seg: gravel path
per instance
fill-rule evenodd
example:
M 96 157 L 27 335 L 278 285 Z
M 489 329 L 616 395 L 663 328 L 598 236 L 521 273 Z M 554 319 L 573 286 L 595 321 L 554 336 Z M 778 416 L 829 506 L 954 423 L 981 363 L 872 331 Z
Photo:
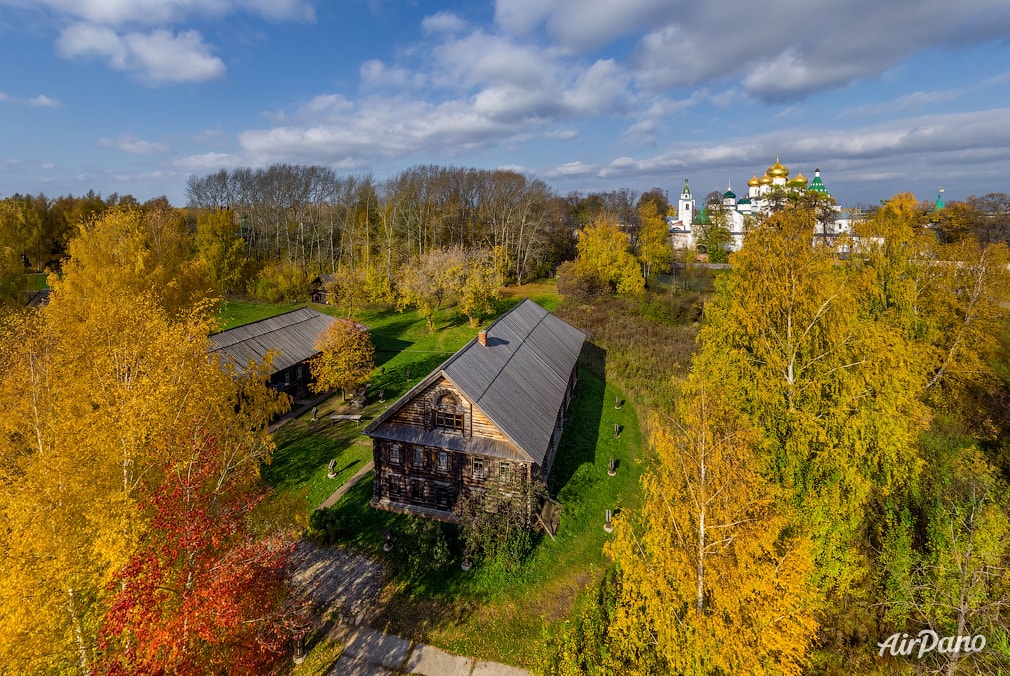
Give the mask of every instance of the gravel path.
M 294 587 L 306 595 L 322 616 L 333 615 L 348 624 L 358 625 L 368 609 L 374 602 L 380 591 L 385 570 L 382 564 L 362 554 L 346 549 L 321 546 L 310 540 L 304 539 L 299 542 L 293 557 L 294 571 L 291 578 Z

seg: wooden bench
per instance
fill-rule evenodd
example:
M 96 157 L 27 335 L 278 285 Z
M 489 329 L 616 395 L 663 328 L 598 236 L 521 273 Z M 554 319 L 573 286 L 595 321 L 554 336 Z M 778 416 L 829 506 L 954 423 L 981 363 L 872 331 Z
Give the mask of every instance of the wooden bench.
M 354 421 L 357 427 L 362 419 L 362 414 L 331 414 L 329 417 L 330 420 L 335 422 L 344 421 Z

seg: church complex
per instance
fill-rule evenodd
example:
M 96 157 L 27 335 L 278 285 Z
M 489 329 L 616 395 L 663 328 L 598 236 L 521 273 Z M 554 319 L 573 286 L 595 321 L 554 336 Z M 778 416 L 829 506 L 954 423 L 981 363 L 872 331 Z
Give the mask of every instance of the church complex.
M 768 168 L 760 178 L 755 174 L 747 182 L 747 197 L 739 198 L 729 185 L 719 205 L 702 205 L 701 209 L 696 209 L 696 203 L 686 178 L 678 203 L 677 216 L 668 218 L 669 230 L 674 248 L 693 249 L 697 247 L 701 228 L 709 223 L 711 214 L 706 209 L 721 211 L 726 216 L 725 223 L 733 239 L 728 248 L 732 251 L 738 250 L 742 245 L 748 223 L 748 216 L 759 216 L 768 212 L 770 205 L 769 195 L 783 191 L 813 191 L 830 197 L 821 177 L 819 168 L 815 170 L 813 179 L 809 180 L 800 172 L 791 178 L 788 169 L 776 158 L 775 163 Z M 838 216 L 823 235 L 835 236 L 851 231 L 851 219 L 841 217 L 841 207 L 834 206 Z

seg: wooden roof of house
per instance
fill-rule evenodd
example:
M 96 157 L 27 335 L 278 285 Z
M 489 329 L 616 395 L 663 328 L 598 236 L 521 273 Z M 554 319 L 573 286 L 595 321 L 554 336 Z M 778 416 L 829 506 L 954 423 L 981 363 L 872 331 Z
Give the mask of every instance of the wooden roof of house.
M 400 408 L 441 377 L 448 379 L 470 402 L 487 416 L 529 460 L 543 464 L 559 410 L 563 403 L 570 376 L 580 354 L 585 335 L 527 298 L 513 309 L 499 318 L 487 328 L 487 346 L 482 346 L 476 337 L 404 395 L 364 430 L 365 435 L 396 439 L 391 428 L 398 426 L 385 422 Z M 504 455 L 504 449 L 497 449 L 492 455 Z M 470 451 L 484 454 L 476 447 Z
M 318 354 L 315 344 L 320 333 L 338 319 L 307 308 L 301 308 L 293 311 L 210 335 L 212 346 L 210 353 L 220 355 L 223 362 L 229 360 L 234 363 L 237 373 L 243 374 L 251 360 L 260 363 L 271 350 L 275 352 L 272 364 L 273 372 L 277 372 Z

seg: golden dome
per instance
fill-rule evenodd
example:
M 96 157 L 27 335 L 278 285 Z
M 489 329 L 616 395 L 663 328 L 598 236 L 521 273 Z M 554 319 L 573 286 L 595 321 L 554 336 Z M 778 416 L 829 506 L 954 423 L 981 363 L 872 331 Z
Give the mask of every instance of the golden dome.
M 759 186 L 760 185 L 760 181 L 756 175 L 756 172 L 753 177 L 747 181 L 747 185 L 751 187 Z
M 759 180 L 759 185 L 771 185 L 773 182 L 773 178 L 766 173 L 766 174 L 762 176 Z
M 793 178 L 788 182 L 793 183 L 801 184 L 805 187 L 808 183 L 808 179 L 803 175 L 801 171 Z
M 777 156 L 775 163 L 766 171 L 766 175 L 767 175 L 773 178 L 787 178 L 789 173 L 787 168 L 781 164 Z

